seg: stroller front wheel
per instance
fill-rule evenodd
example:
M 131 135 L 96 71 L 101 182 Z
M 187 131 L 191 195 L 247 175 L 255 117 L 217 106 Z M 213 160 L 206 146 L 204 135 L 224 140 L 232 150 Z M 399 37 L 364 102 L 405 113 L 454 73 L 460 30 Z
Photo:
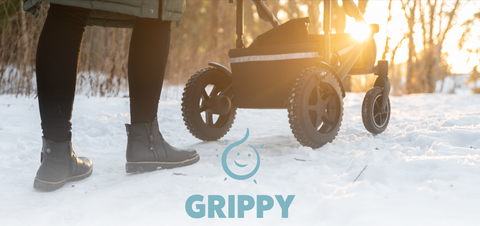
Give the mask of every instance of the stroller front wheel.
M 383 90 L 381 86 L 376 86 L 368 91 L 365 96 L 362 106 L 362 117 L 363 123 L 366 129 L 371 133 L 375 135 L 383 132 L 387 127 L 389 122 L 390 116 L 390 101 L 388 97 L 385 108 L 382 112 L 381 107 L 383 96 Z

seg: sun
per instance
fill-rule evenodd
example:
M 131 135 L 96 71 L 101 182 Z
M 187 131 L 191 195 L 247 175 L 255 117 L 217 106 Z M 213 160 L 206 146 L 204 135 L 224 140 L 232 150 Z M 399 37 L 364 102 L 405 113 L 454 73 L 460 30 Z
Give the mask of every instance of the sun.
M 366 40 L 370 38 L 371 34 L 371 29 L 369 25 L 363 22 L 356 22 L 351 32 L 351 37 L 360 42 L 366 41 Z

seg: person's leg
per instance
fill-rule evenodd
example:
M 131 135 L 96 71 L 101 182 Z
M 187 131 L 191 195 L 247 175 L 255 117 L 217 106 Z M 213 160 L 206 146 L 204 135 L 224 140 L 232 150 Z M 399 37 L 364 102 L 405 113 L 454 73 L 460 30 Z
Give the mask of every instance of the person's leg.
M 159 168 L 171 168 L 189 165 L 199 161 L 199 156 L 195 150 L 180 150 L 169 145 L 163 138 L 159 130 L 156 115 L 168 57 L 170 40 L 170 26 L 171 22 L 158 19 L 137 18 L 133 31 L 130 46 L 128 70 L 130 97 L 131 125 L 127 125 L 128 142 L 127 147 L 127 157 L 126 172 L 139 172 L 155 170 Z
M 164 76 L 169 52 L 171 27 L 170 26 L 171 22 L 159 19 L 137 18 L 132 32 L 128 62 L 128 77 L 130 97 L 130 103 L 131 123 L 152 122 L 156 116 L 160 94 L 162 89 Z
M 34 188 L 46 191 L 51 191 L 62 187 L 65 182 L 82 179 L 92 175 L 92 162 L 87 158 L 77 158 L 73 149 L 71 141 L 71 118 L 75 89 L 78 59 L 84 31 L 90 10 L 80 8 L 51 4 L 48 15 L 38 42 L 36 62 L 37 89 L 43 134 L 43 144 L 41 156 L 41 165 L 34 180 Z
M 76 81 L 78 60 L 85 27 L 91 10 L 87 9 L 51 4 L 48 15 L 38 42 L 36 61 L 36 69 L 37 89 L 43 134 L 46 139 L 58 142 L 70 140 L 71 136 L 70 132 L 71 128 L 71 116 L 74 98 Z

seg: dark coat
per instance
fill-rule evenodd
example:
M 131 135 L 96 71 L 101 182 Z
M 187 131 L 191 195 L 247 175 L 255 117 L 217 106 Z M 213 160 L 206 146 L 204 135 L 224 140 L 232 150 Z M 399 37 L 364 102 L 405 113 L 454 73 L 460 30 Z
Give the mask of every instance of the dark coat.
M 36 17 L 38 16 L 42 1 L 56 4 L 74 6 L 84 8 L 92 9 L 88 23 L 88 25 L 93 25 L 107 27 L 114 27 L 123 28 L 132 27 L 136 17 L 147 18 L 158 18 L 159 14 L 159 3 L 161 1 L 162 5 L 161 19 L 165 21 L 176 21 L 179 28 L 182 20 L 182 16 L 186 6 L 186 0 L 23 0 L 24 5 L 23 6 L 24 10 L 30 13 Z

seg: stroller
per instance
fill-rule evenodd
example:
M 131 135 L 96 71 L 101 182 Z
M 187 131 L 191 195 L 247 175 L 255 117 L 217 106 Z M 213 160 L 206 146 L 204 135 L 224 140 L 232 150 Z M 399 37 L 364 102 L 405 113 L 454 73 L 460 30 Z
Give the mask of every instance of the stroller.
M 214 62 L 208 63 L 210 67 L 199 70 L 189 80 L 184 89 L 182 101 L 182 113 L 185 124 L 190 132 L 199 139 L 209 141 L 220 139 L 228 132 L 234 121 L 237 108 L 264 109 L 287 109 L 290 126 L 295 137 L 301 145 L 313 148 L 318 148 L 329 142 L 333 141 L 339 132 L 343 116 L 343 100 L 345 93 L 342 81 L 346 76 L 373 73 L 378 76 L 373 87 L 366 93 L 362 107 L 362 117 L 365 128 L 373 134 L 380 134 L 387 128 L 390 117 L 390 103 L 389 99 L 390 83 L 388 77 L 388 61 L 380 60 L 375 66 L 376 46 L 372 36 L 379 31 L 379 26 L 375 24 L 369 25 L 368 38 L 364 41 L 356 41 L 351 34 L 331 34 L 331 0 L 324 0 L 324 17 L 323 26 L 324 34 L 308 34 L 307 28 L 308 18 L 293 19 L 283 24 L 279 22 L 262 0 L 251 0 L 256 7 L 260 18 L 272 25 L 272 29 L 257 37 L 247 49 L 244 45 L 243 38 L 244 4 L 243 0 L 236 0 L 236 19 L 237 33 L 236 48 L 229 51 L 231 71 L 224 66 Z M 356 22 L 366 22 L 353 0 L 343 0 L 343 6 L 347 15 L 355 18 Z

